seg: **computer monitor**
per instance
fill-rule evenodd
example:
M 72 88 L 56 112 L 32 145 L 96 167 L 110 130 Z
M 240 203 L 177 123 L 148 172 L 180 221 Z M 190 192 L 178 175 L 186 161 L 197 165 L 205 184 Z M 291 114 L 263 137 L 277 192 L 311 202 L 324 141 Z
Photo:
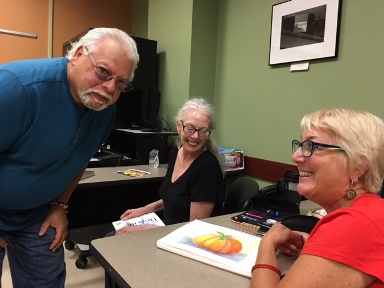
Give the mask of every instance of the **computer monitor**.
M 159 124 L 158 122 L 160 105 L 161 95 L 157 88 L 145 91 L 137 90 L 133 90 L 129 92 L 121 94 L 116 104 L 116 113 L 113 128 L 118 129 L 130 129 L 153 128 L 159 128 Z
M 151 128 L 159 128 L 159 120 L 158 122 L 160 105 L 161 95 L 158 89 L 157 88 L 153 88 L 153 89 L 146 91 L 145 103 L 142 104 L 145 106 L 144 117 L 143 121 L 144 127 Z

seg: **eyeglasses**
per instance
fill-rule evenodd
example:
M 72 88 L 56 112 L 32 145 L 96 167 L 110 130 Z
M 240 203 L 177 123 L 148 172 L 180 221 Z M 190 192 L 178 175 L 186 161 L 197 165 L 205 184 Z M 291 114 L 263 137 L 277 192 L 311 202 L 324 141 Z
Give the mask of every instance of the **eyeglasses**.
M 133 89 L 132 88 L 131 84 L 126 80 L 121 79 L 111 73 L 107 68 L 97 65 L 95 61 L 91 55 L 88 49 L 89 48 L 84 47 L 84 48 L 88 53 L 88 55 L 92 61 L 92 62 L 94 66 L 94 71 L 97 77 L 102 81 L 110 81 L 111 79 L 115 79 L 116 81 L 116 89 L 122 92 L 128 92 Z
M 198 132 L 199 137 L 208 137 L 210 135 L 211 131 L 204 129 L 197 129 L 194 127 L 190 125 L 184 125 L 182 120 L 181 123 L 183 127 L 183 131 L 188 134 L 191 135 L 192 135 L 196 132 Z
M 338 146 L 331 145 L 314 142 L 310 140 L 306 140 L 302 142 L 301 142 L 297 140 L 293 140 L 292 143 L 292 153 L 295 153 L 301 146 L 302 154 L 305 157 L 310 157 L 313 155 L 314 151 L 320 147 L 337 151 L 344 151 L 344 149 Z

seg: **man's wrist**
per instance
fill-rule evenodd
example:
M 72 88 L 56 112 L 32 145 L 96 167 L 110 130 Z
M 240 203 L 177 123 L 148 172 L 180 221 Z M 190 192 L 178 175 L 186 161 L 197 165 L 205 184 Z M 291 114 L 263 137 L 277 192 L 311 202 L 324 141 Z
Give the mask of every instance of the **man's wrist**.
M 54 200 L 50 202 L 50 205 L 58 205 L 62 207 L 65 211 L 67 214 L 68 212 L 68 204 L 66 204 L 62 202 L 55 200 Z

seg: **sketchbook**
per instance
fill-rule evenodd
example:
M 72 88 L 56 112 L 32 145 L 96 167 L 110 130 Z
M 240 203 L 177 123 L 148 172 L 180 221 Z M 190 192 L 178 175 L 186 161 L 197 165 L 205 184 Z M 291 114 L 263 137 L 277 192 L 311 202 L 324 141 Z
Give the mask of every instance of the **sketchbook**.
M 251 269 L 255 262 L 259 244 L 261 238 L 257 236 L 233 229 L 228 228 L 198 220 L 194 220 L 177 229 L 166 236 L 157 241 L 157 247 L 201 262 L 238 274 L 251 278 Z
M 163 222 L 156 213 L 152 212 L 152 213 L 145 214 L 139 217 L 132 218 L 128 220 L 120 220 L 113 222 L 112 223 L 116 231 L 124 227 L 129 226 L 146 225 L 165 226 Z

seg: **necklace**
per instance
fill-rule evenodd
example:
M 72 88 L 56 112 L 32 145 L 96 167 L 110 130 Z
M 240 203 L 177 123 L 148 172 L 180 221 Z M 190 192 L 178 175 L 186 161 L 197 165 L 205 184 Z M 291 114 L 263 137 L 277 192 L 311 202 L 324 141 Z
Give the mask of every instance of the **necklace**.
M 348 208 L 352 205 L 352 204 L 355 199 L 367 193 L 363 193 L 358 195 L 353 199 L 352 199 L 350 203 L 345 207 Z

